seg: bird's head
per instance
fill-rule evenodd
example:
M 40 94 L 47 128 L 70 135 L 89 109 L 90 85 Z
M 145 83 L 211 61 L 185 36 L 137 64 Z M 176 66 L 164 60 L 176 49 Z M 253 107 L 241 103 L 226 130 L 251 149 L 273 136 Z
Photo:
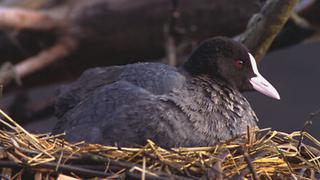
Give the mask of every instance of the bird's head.
M 216 37 L 207 40 L 202 43 L 191 55 L 187 61 L 184 66 L 190 73 L 194 75 L 207 74 L 214 78 L 218 78 L 221 79 L 240 91 L 240 92 L 254 90 L 258 91 L 268 96 L 276 99 L 280 99 L 279 94 L 275 88 L 259 73 L 255 59 L 249 52 L 247 48 L 240 43 L 228 38 L 224 37 Z

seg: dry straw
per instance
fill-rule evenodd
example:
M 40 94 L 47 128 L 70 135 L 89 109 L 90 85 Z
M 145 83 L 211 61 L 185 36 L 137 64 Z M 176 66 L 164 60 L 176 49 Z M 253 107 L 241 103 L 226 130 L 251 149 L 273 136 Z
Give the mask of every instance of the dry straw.
M 106 146 L 97 144 L 89 144 L 82 142 L 70 143 L 63 140 L 63 134 L 56 135 L 44 134 L 31 134 L 0 110 L 0 114 L 4 117 L 0 121 L 3 127 L 0 131 L 0 168 L 3 179 L 23 179 L 27 177 L 37 179 L 68 179 L 121 178 L 126 177 L 132 179 L 166 179 L 170 178 L 179 179 L 197 179 L 201 178 L 210 179 L 238 178 L 243 179 L 318 179 L 320 172 L 320 142 L 305 131 L 295 132 L 290 134 L 269 129 L 253 130 L 248 128 L 248 132 L 243 135 L 218 145 L 207 147 L 200 147 L 176 148 L 168 150 L 157 146 L 154 142 L 148 140 L 145 146 L 138 148 L 130 148 Z

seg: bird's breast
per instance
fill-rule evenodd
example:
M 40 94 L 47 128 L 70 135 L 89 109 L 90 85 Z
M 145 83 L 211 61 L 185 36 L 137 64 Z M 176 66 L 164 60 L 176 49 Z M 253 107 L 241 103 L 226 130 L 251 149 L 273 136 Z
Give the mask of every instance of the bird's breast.
M 190 79 L 190 80 L 183 89 L 175 90 L 168 96 L 168 101 L 171 101 L 181 112 L 185 114 L 185 122 L 194 129 L 192 130 L 199 141 L 216 143 L 216 141 L 228 139 L 232 138 L 246 131 L 247 126 L 256 127 L 257 118 L 250 105 L 244 97 L 236 90 L 234 90 L 228 86 L 216 81 L 203 77 Z

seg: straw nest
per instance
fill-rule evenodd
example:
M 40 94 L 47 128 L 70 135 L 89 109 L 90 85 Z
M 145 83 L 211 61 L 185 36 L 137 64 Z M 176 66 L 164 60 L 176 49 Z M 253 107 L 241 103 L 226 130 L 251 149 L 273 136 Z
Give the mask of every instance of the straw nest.
M 3 117 L 0 121 L 6 130 L 0 130 L 0 167 L 2 179 L 24 179 L 28 178 L 41 179 L 93 179 L 102 178 L 111 179 L 115 178 L 138 179 L 221 179 L 229 178 L 246 179 L 314 179 L 319 178 L 320 170 L 320 142 L 304 131 L 289 134 L 268 129 L 260 130 L 250 130 L 244 135 L 224 143 L 209 147 L 174 148 L 169 150 L 159 147 L 149 139 L 144 147 L 138 148 L 113 147 L 96 144 L 87 144 L 83 142 L 75 143 L 69 143 L 63 140 L 63 134 L 54 136 L 47 134 L 30 134 L 0 110 Z M 309 145 L 304 144 L 307 140 Z

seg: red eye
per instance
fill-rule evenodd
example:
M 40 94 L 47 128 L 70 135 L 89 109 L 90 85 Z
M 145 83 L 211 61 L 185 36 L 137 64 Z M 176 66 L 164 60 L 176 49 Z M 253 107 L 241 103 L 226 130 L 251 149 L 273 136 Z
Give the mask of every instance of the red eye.
M 236 68 L 238 69 L 242 69 L 244 65 L 244 61 L 240 60 L 236 60 L 235 63 Z

